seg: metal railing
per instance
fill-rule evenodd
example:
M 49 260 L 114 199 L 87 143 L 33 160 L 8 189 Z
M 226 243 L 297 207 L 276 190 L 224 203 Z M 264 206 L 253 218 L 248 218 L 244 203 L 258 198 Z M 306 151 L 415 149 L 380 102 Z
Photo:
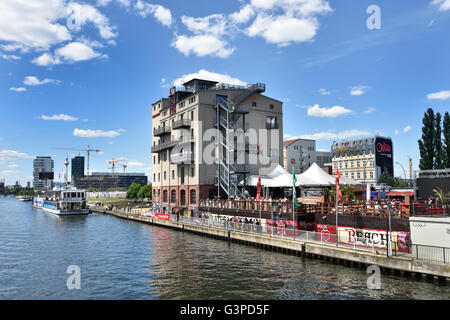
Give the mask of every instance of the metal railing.
M 172 164 L 191 163 L 193 160 L 193 153 L 191 152 L 182 152 L 184 153 L 171 154 L 170 157 L 170 161 Z
M 175 121 L 172 125 L 173 130 L 185 127 L 190 127 L 191 125 L 191 119 L 182 119 Z
M 414 216 L 449 216 L 450 214 L 450 203 L 446 203 L 444 204 L 440 203 L 436 204 L 420 203 L 416 203 L 412 206 L 414 206 L 412 214 Z
M 415 259 L 420 260 L 424 260 L 441 262 L 445 264 L 450 263 L 450 248 L 446 247 L 438 247 L 425 245 L 421 245 L 413 244 L 412 247 L 412 255 Z

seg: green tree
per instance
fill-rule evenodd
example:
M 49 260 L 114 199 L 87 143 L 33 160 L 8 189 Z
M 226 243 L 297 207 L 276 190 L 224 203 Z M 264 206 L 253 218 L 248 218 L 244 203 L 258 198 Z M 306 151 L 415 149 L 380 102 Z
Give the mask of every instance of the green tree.
M 446 112 L 444 116 L 443 125 L 443 158 L 444 168 L 450 168 L 450 117 L 449 112 Z
M 378 180 L 379 185 L 380 184 L 383 183 L 392 187 L 406 187 L 405 183 L 404 183 L 400 180 L 398 178 L 394 178 L 388 171 L 384 171 L 380 176 Z
M 423 119 L 422 135 L 422 139 L 418 140 L 420 155 L 420 159 L 419 168 L 422 170 L 426 170 L 433 169 L 434 160 L 435 154 L 435 144 L 434 146 L 435 139 L 435 118 L 433 109 L 429 108 L 425 113 Z
M 450 197 L 450 192 L 446 193 L 439 187 L 438 188 L 433 190 L 433 191 L 439 199 L 439 200 L 442 204 L 446 204 L 448 201 Z
M 439 112 L 436 114 L 435 121 L 435 128 L 434 145 L 435 149 L 434 156 L 434 163 L 433 168 L 436 169 L 442 169 L 444 168 L 443 157 L 444 153 L 443 151 L 442 140 L 441 119 L 442 118 L 440 113 Z
M 145 198 L 150 199 L 152 198 L 152 184 L 148 184 L 148 185 L 141 187 L 137 195 L 138 198 L 143 199 Z
M 136 199 L 138 196 L 138 192 L 140 191 L 141 187 L 141 185 L 137 183 L 132 183 L 128 189 L 126 196 L 127 199 Z

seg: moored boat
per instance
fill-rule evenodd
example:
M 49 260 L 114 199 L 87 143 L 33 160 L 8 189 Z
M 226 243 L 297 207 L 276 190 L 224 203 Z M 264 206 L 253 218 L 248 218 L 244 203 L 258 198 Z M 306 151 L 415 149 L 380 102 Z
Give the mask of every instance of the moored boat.
M 33 207 L 37 208 L 59 215 L 85 215 L 89 214 L 89 210 L 86 204 L 86 194 L 85 190 L 81 190 L 71 187 L 64 187 L 60 188 L 55 188 L 50 191 L 45 191 L 41 194 L 34 196 L 33 201 Z

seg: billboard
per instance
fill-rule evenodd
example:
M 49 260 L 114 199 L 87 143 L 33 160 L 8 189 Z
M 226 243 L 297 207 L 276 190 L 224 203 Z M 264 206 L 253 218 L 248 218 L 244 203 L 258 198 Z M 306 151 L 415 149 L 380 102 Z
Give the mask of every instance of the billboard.
M 393 151 L 392 140 L 385 138 L 377 137 L 375 141 L 375 162 L 377 167 L 377 174 L 378 172 L 377 178 L 378 180 L 379 175 L 385 171 L 388 171 L 391 176 L 394 176 L 393 167 Z
M 39 172 L 39 180 L 54 180 L 54 173 L 52 172 Z

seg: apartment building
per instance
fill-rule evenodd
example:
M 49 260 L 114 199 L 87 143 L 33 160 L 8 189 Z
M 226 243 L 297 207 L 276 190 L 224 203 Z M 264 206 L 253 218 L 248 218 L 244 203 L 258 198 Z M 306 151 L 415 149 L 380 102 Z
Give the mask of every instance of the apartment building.
M 282 146 L 282 102 L 262 95 L 265 90 L 265 84 L 242 86 L 231 85 L 200 79 L 193 79 L 183 84 L 185 91 L 176 91 L 175 87 L 171 88 L 169 98 L 163 98 L 152 104 L 152 169 L 153 201 L 161 203 L 165 207 L 197 207 L 200 200 L 219 196 L 223 198 L 233 198 L 247 196 L 249 191 L 245 185 L 247 176 L 270 170 L 283 161 Z
M 332 147 L 332 153 L 333 175 L 338 168 L 341 175 L 356 180 L 362 184 L 374 186 L 376 185 L 381 174 L 385 171 L 389 172 L 393 176 L 393 154 L 392 139 L 384 137 L 375 136 L 361 139 L 337 142 L 333 142 Z
M 308 169 L 313 163 L 317 163 L 321 168 L 324 168 L 331 164 L 331 152 L 325 151 L 316 151 L 316 141 L 308 139 L 291 139 L 293 140 L 284 141 L 283 145 L 284 145 L 283 151 L 284 157 L 284 167 L 288 172 L 292 172 L 292 168 L 295 168 L 296 173 L 302 173 Z
M 39 189 L 47 188 L 51 188 L 53 184 L 54 174 L 54 161 L 51 157 L 47 156 L 37 156 L 33 161 L 33 187 Z

